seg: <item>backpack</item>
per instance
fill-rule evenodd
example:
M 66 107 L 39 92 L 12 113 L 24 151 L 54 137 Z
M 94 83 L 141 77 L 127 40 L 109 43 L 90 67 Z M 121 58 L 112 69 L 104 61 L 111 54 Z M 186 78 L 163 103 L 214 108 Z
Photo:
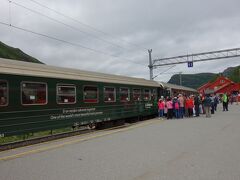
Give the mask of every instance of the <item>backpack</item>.
M 177 102 L 176 101 L 174 105 L 175 109 L 179 109 L 179 103 Z

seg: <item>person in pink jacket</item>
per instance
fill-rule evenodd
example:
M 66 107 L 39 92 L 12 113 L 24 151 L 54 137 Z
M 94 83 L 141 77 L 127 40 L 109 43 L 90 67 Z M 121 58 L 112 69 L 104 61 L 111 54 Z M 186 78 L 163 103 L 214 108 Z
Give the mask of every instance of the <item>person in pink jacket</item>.
M 173 115 L 173 104 L 171 98 L 168 98 L 166 105 L 168 110 L 167 115 L 167 119 L 172 119 Z
M 161 99 L 159 99 L 158 104 L 158 105 L 159 118 L 162 118 L 164 114 L 164 108 L 165 104 L 163 100 Z
M 179 117 L 182 118 L 183 118 L 185 109 L 184 104 L 185 104 L 184 99 L 182 95 L 183 94 L 179 94 L 178 101 L 179 99 Z

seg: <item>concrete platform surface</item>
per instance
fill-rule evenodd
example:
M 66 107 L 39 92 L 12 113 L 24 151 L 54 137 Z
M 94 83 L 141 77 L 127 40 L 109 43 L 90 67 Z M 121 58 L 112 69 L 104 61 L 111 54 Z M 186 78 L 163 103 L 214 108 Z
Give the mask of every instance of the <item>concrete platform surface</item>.
M 21 148 L 0 153 L 0 179 L 3 180 L 149 180 L 236 180 L 240 180 L 240 105 L 230 105 L 228 112 L 219 111 L 210 118 L 203 116 L 196 118 L 187 118 L 180 120 L 164 120 L 154 119 L 142 122 L 129 127 L 98 132 L 64 139 L 52 142 Z

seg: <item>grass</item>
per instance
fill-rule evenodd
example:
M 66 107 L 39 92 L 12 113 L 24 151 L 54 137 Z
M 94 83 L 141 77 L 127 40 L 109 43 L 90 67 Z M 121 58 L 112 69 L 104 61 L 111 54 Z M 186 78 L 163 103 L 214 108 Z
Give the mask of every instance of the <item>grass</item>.
M 29 62 L 38 63 L 42 64 L 42 62 L 41 62 L 35 58 L 32 57 L 28 55 L 22 51 L 20 49 L 11 47 L 5 44 L 0 41 L 0 57 L 3 58 L 18 60 L 23 61 Z
M 50 130 L 42 131 L 31 133 L 20 135 L 5 137 L 1 137 L 0 140 L 0 145 L 1 145 L 9 143 L 21 141 L 31 139 L 43 137 L 56 134 L 70 132 L 72 131 L 72 128 L 70 127 L 65 127 L 67 128 L 62 128 Z

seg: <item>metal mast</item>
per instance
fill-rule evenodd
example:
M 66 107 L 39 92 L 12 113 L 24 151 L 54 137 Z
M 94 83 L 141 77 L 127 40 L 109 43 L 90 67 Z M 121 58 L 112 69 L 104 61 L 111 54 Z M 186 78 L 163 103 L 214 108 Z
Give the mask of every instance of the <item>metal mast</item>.
M 152 49 L 150 49 L 148 50 L 149 56 L 149 67 L 148 65 L 150 72 L 150 80 L 153 80 L 153 64 L 151 55 L 152 51 Z

